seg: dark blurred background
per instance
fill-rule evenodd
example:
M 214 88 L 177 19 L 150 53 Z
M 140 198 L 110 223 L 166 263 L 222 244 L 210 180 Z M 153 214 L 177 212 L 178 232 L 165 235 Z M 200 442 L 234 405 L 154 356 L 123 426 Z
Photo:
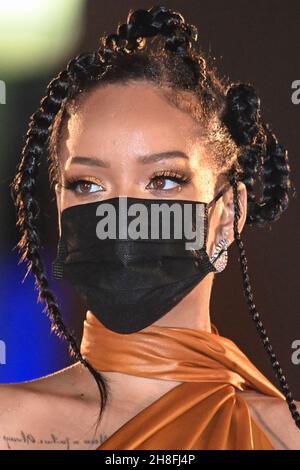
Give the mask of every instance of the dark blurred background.
M 109 2 L 98 0 L 27 0 L 0 1 L 0 79 L 6 83 L 6 103 L 0 105 L 0 342 L 6 349 L 5 363 L 0 364 L 0 382 L 15 382 L 32 379 L 58 370 L 71 364 L 65 343 L 50 332 L 50 322 L 43 310 L 43 305 L 37 303 L 33 277 L 29 276 L 22 282 L 27 267 L 18 264 L 17 239 L 14 210 L 10 196 L 9 187 L 18 161 L 29 118 L 36 109 L 48 83 L 66 64 L 71 57 L 77 53 L 96 49 L 100 34 L 115 32 L 119 22 L 125 23 L 129 9 L 148 8 L 156 3 L 140 0 L 116 0 Z M 295 188 L 300 191 L 299 131 L 300 119 L 300 106 L 292 103 L 292 82 L 300 79 L 299 53 L 300 35 L 300 9 L 298 0 L 284 2 L 280 0 L 174 1 L 165 0 L 162 4 L 182 13 L 187 21 L 197 26 L 201 45 L 215 56 L 220 71 L 235 80 L 250 82 L 256 87 L 261 98 L 264 118 L 272 127 L 281 143 L 288 149 Z M 245 228 L 243 234 L 255 302 L 296 399 L 300 399 L 300 366 L 292 362 L 292 342 L 300 339 L 299 291 L 300 285 L 298 273 L 300 262 L 299 244 L 300 226 L 300 202 L 298 197 L 291 201 L 290 206 L 281 219 L 268 228 Z M 221 334 L 234 340 L 256 365 L 273 383 L 277 384 L 267 357 L 248 312 L 243 293 L 237 246 L 232 245 L 229 252 L 229 265 L 223 273 L 216 277 L 211 304 L 211 315 Z M 42 208 L 41 229 L 44 248 L 43 255 L 50 276 L 51 261 L 55 258 L 57 238 L 56 212 L 53 195 L 49 190 L 45 163 L 42 167 L 38 191 Z M 57 284 L 51 281 L 60 302 L 64 318 L 69 327 L 75 331 L 80 342 L 85 313 L 78 301 L 65 285 Z

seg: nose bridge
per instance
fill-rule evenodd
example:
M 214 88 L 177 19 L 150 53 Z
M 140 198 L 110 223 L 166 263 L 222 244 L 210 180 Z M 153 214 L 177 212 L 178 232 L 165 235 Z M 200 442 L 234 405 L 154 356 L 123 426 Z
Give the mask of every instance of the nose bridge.
M 142 188 L 139 183 L 139 176 L 138 169 L 133 168 L 132 164 L 128 163 L 117 166 L 114 171 L 114 175 L 113 179 L 111 183 L 111 193 L 113 197 L 123 196 L 126 195 L 130 196 L 135 197 L 141 196 L 141 192 Z

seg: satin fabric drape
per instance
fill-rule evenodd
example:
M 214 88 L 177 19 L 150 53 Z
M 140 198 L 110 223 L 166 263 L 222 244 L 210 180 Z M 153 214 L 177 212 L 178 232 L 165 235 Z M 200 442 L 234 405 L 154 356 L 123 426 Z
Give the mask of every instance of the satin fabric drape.
M 251 416 L 247 402 L 237 390 L 243 391 L 249 389 L 284 400 L 284 396 L 254 365 L 233 341 L 220 335 L 213 324 L 211 332 L 179 327 L 165 327 L 152 325 L 138 332 L 130 334 L 120 334 L 107 329 L 92 313 L 88 311 L 84 324 L 81 352 L 94 368 L 102 372 L 109 371 L 120 372 L 137 376 L 184 382 L 176 386 L 124 424 L 100 446 L 97 450 L 163 450 L 198 449 L 231 450 L 258 449 L 273 450 L 272 443 L 264 432 Z

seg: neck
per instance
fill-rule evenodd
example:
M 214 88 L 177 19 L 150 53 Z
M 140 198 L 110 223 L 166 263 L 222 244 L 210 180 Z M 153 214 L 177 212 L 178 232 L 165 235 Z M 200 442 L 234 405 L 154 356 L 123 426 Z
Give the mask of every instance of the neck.
M 98 371 L 107 379 L 110 389 L 110 404 L 115 408 L 122 405 L 122 409 L 136 411 L 145 407 L 182 382 L 171 380 L 166 380 L 136 376 L 128 374 L 116 372 L 106 372 Z M 210 274 L 184 298 L 184 299 L 164 316 L 152 325 L 168 327 L 179 327 L 211 332 L 211 326 L 209 310 L 209 304 L 212 280 Z
M 189 328 L 201 331 L 211 332 L 211 326 L 209 306 L 212 280 L 212 274 L 209 274 L 185 297 L 181 301 L 178 305 L 177 305 L 165 315 L 153 324 L 158 326 L 179 327 Z

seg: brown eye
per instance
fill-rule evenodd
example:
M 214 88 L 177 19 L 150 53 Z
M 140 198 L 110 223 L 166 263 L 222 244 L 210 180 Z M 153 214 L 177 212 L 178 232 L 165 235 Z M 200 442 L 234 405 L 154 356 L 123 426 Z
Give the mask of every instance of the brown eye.
M 159 177 L 155 178 L 155 179 L 153 183 L 154 189 L 158 189 L 159 190 L 164 188 L 165 184 L 165 182 L 166 182 L 164 177 Z
M 77 189 L 78 187 L 79 191 L 83 193 L 84 192 L 90 192 L 91 187 L 91 183 L 89 182 L 81 182 L 80 184 L 79 182 Z
M 81 180 L 74 183 L 73 184 L 73 190 L 81 194 L 87 194 L 96 192 L 101 190 L 102 188 L 102 186 L 93 182 L 85 180 Z
M 179 186 L 180 185 L 180 181 L 178 181 L 178 178 L 173 177 L 160 176 L 156 176 L 156 177 L 152 179 L 150 189 L 159 190 L 165 190 L 174 189 L 174 188 Z

